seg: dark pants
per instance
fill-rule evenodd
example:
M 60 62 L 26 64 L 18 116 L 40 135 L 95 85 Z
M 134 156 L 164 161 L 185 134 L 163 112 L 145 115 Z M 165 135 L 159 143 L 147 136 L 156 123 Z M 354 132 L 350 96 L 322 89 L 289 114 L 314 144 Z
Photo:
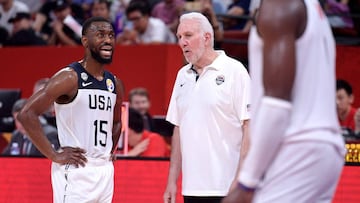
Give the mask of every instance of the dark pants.
M 202 197 L 188 196 L 184 196 L 184 203 L 221 203 L 221 200 L 225 197 L 214 196 L 216 197 Z

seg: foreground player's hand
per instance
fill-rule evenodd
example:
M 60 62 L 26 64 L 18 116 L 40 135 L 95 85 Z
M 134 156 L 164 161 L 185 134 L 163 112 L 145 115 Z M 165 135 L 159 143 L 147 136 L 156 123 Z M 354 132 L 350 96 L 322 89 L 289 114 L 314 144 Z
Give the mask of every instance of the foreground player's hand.
M 176 201 L 176 194 L 177 188 L 176 184 L 168 184 L 164 193 L 163 197 L 164 203 L 175 203 Z
M 250 191 L 246 191 L 241 189 L 237 187 L 231 191 L 222 201 L 222 203 L 251 203 L 253 198 L 254 192 Z
M 84 167 L 87 160 L 85 156 L 86 151 L 85 150 L 78 147 L 62 147 L 60 151 L 57 154 L 54 161 L 55 162 L 62 164 L 71 164 L 77 166 L 75 167 L 79 167 L 79 165 Z

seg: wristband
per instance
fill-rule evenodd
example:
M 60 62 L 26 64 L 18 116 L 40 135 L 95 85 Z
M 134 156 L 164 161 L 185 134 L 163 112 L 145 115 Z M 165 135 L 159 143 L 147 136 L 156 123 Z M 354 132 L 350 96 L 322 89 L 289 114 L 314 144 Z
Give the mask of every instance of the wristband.
M 246 186 L 239 182 L 238 181 L 237 187 L 238 185 L 238 188 L 244 191 L 249 192 L 253 192 L 257 189 L 255 188 L 251 188 Z

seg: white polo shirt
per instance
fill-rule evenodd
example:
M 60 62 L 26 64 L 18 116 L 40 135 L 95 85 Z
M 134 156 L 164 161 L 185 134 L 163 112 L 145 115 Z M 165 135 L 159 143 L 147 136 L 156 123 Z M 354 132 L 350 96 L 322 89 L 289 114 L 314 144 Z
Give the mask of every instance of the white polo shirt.
M 250 79 L 247 71 L 241 63 L 229 57 L 222 51 L 218 51 L 219 55 L 209 66 L 205 67 L 197 82 L 195 72 L 191 70 L 192 64 L 189 64 L 181 68 L 176 79 L 166 119 L 170 122 L 179 127 L 182 158 L 182 170 L 183 174 L 182 179 L 182 194 L 186 196 L 225 196 L 235 175 L 238 164 L 242 134 L 242 121 L 249 119 L 250 83 Z

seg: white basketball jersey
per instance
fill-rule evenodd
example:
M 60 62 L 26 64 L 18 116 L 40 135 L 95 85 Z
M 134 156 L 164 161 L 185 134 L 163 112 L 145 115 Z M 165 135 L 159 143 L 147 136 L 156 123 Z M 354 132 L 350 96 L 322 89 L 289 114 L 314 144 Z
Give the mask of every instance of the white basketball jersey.
M 291 117 L 291 123 L 285 135 L 290 136 L 311 130 L 322 129 L 327 129 L 337 132 L 339 131 L 339 125 L 337 119 L 335 97 L 336 88 L 335 87 L 335 42 L 326 16 L 323 12 L 320 5 L 317 0 L 304 0 L 306 6 L 307 16 L 307 23 L 305 31 L 302 35 L 296 42 L 296 74 L 292 92 L 292 97 L 291 99 L 293 106 Z M 263 43 L 257 32 L 256 26 L 252 27 L 249 40 L 249 57 L 250 73 L 252 80 L 252 112 L 255 116 L 251 117 L 256 120 L 256 112 L 258 109 L 259 102 L 264 92 L 262 79 L 263 57 Z
M 83 68 L 80 63 L 76 62 L 69 65 L 72 68 L 77 72 L 78 78 L 78 91 L 76 96 L 73 101 L 67 104 L 61 104 L 55 103 L 56 122 L 57 124 L 59 141 L 61 147 L 71 146 L 72 147 L 79 147 L 86 150 L 86 156 L 96 158 L 108 158 L 110 154 L 113 145 L 112 140 L 113 116 L 114 108 L 116 101 L 115 77 L 110 73 L 105 71 L 103 80 L 99 81 L 96 79 Z

